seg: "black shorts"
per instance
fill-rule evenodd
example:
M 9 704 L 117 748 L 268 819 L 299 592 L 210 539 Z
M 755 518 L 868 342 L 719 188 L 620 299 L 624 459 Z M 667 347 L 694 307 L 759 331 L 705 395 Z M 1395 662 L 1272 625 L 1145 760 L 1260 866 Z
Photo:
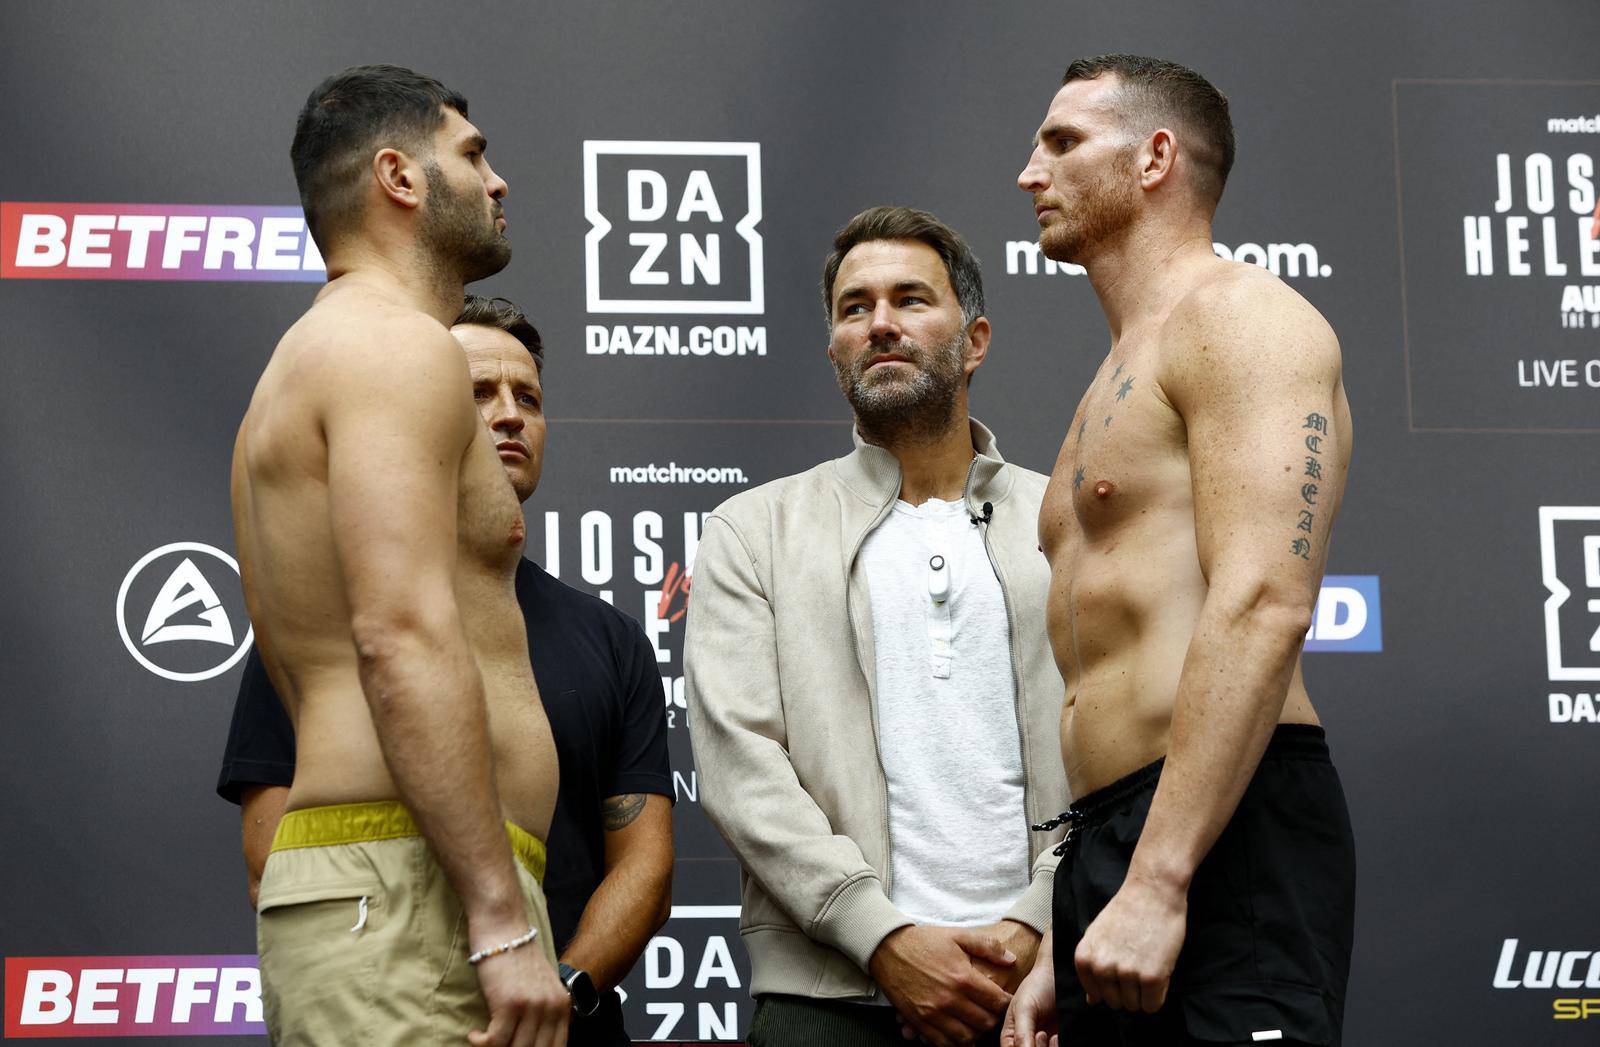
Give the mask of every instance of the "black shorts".
M 1054 959 L 1063 1046 L 1194 1044 L 1306 1044 L 1329 1047 L 1339 1046 L 1354 927 L 1355 859 L 1353 837 L 1343 792 L 1320 726 L 1279 725 L 1232 819 L 1195 873 L 1189 891 L 1186 935 L 1162 1011 L 1152 1015 L 1114 1011 L 1102 1004 L 1088 1006 L 1075 969 L 1074 953 L 1082 934 L 1123 883 L 1163 766 L 1159 760 L 1075 802 L 1053 893 Z

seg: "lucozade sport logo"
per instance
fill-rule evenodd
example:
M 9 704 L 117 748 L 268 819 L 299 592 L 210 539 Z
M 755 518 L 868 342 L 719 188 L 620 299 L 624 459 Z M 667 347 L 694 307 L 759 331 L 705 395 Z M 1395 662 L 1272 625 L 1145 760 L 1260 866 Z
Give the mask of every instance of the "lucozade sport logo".
M 762 218 L 759 142 L 584 141 L 585 215 L 592 227 L 585 238 L 586 302 L 590 314 L 699 315 L 758 315 L 764 313 L 764 243 L 756 228 Z M 585 347 L 590 355 L 709 356 L 766 356 L 765 326 L 641 322 L 632 324 L 588 324 Z
M 1551 683 L 1590 683 L 1587 690 L 1550 691 L 1548 700 L 1551 723 L 1600 723 L 1600 718 L 1600 643 L 1600 506 L 1544 506 L 1539 509 L 1542 581 L 1549 595 L 1544 604 L 1547 672 Z
M 119 589 L 116 606 L 117 626 L 126 648 L 139 665 L 166 679 L 182 682 L 206 680 L 226 672 L 243 658 L 254 637 L 244 608 L 237 561 L 227 553 L 203 543 L 181 542 L 165 545 L 145 555 L 129 570 Z
M 309 234 L 300 207 L 141 204 L 26 203 L 0 202 L 0 276 L 11 279 L 223 280 L 322 282 L 326 277 L 324 262 Z
M 1558 1021 L 1586 1020 L 1600 1016 L 1600 950 L 1527 950 L 1524 957 L 1517 938 L 1503 940 L 1492 984 L 1497 989 L 1512 989 L 1588 991 L 1587 995 L 1556 998 L 1552 1002 L 1552 1019 Z

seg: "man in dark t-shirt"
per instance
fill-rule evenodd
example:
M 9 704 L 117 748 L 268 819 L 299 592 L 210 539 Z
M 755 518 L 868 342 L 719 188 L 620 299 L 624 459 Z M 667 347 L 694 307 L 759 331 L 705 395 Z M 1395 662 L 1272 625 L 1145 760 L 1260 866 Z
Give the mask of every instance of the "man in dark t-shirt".
M 572 988 L 575 1011 L 567 1042 L 574 1047 L 629 1044 L 615 988 L 670 913 L 672 788 L 661 682 L 653 650 L 639 624 L 603 601 L 563 584 L 525 558 L 516 573 L 516 595 L 524 617 L 533 671 L 560 761 L 560 786 L 547 843 L 549 858 L 544 887 L 564 981 Z M 526 500 L 538 483 L 545 432 L 540 381 L 543 357 L 538 333 L 509 302 L 471 297 L 453 332 L 468 353 L 476 403 L 493 433 L 503 465 L 520 499 Z M 295 769 L 294 729 L 257 653 L 251 650 L 240 685 L 217 792 L 243 808 L 245 849 L 252 899 Z M 592 987 L 597 1004 L 586 1017 Z

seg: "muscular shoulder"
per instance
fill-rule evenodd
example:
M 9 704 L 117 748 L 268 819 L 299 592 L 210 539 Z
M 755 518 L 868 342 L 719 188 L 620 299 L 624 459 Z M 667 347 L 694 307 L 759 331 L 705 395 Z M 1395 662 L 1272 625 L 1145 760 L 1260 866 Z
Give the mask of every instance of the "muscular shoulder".
M 439 438 L 453 444 L 470 440 L 477 417 L 469 394 L 470 380 L 464 352 L 446 328 L 430 316 L 405 307 L 348 299 L 319 303 L 301 322 L 308 327 L 299 352 L 288 361 L 284 377 L 312 406 L 325 432 L 369 428 L 374 419 L 404 417 L 409 438 L 427 443 Z
M 1245 376 L 1270 377 L 1273 373 L 1338 375 L 1340 346 L 1329 324 L 1313 306 L 1281 280 L 1256 266 L 1218 260 L 1218 265 L 1193 286 L 1173 308 L 1161 331 L 1161 382 L 1176 396 L 1236 384 Z
M 445 384 L 466 389 L 466 362 L 459 345 L 442 324 L 424 313 L 356 291 L 328 295 L 316 303 L 286 334 L 274 362 L 283 379 L 326 406 L 352 394 L 417 389 L 424 392 Z

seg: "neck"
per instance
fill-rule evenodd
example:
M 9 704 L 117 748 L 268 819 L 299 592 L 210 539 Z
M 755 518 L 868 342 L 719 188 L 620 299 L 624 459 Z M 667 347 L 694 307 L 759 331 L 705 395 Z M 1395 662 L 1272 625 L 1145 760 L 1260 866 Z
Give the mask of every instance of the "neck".
M 385 251 L 372 244 L 358 241 L 342 247 L 326 260 L 329 286 L 364 286 L 431 316 L 448 328 L 461 313 L 464 296 L 463 285 L 459 277 L 420 251 Z
M 1114 346 L 1126 328 L 1135 327 L 1153 315 L 1165 312 L 1171 304 L 1173 288 L 1180 285 L 1172 279 L 1173 273 L 1192 265 L 1195 261 L 1214 258 L 1209 222 L 1195 219 L 1176 227 L 1166 221 L 1159 229 L 1134 227 L 1120 243 L 1103 247 L 1084 263 L 1089 278 L 1107 319 Z
M 917 506 L 931 498 L 952 501 L 958 500 L 964 492 L 975 450 L 964 400 L 953 414 L 950 426 L 938 434 L 927 436 L 893 436 L 881 439 L 863 433 L 863 438 L 884 447 L 899 461 L 901 472 L 900 499 Z

